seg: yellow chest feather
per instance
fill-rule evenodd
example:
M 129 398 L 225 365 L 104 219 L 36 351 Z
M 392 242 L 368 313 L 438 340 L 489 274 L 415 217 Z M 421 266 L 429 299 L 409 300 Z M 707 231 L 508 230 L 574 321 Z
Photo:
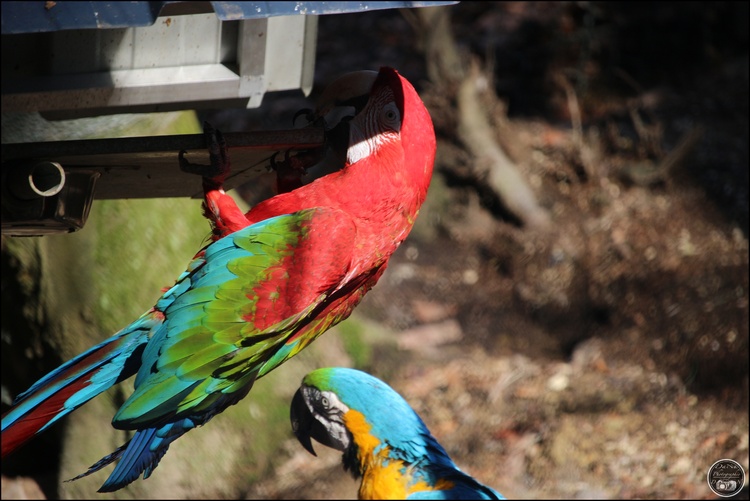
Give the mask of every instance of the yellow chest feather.
M 413 492 L 440 489 L 451 488 L 450 482 L 440 481 L 436 487 L 431 487 L 423 481 L 412 483 L 412 476 L 409 468 L 405 469 L 403 461 L 388 457 L 389 447 L 384 447 L 375 454 L 375 449 L 380 445 L 380 441 L 370 433 L 371 427 L 362 413 L 350 409 L 343 418 L 359 450 L 358 456 L 363 474 L 358 497 L 363 500 L 390 499 L 404 499 Z

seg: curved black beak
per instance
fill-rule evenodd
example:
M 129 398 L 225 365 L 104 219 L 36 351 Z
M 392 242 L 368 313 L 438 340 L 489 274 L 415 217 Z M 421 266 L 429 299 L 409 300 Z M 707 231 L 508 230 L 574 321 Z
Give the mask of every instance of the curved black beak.
M 317 456 L 312 445 L 311 440 L 314 424 L 318 422 L 313 416 L 308 407 L 305 401 L 303 393 L 303 388 L 299 388 L 293 398 L 290 410 L 290 416 L 292 429 L 296 437 L 303 447 L 314 456 Z

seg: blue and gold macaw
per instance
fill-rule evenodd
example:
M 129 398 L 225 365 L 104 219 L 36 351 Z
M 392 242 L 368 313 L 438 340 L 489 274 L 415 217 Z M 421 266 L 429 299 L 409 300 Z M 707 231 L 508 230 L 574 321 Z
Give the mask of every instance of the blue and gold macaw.
M 399 394 L 382 381 L 364 372 L 346 368 L 322 368 L 314 371 L 305 376 L 292 401 L 291 418 L 293 431 L 302 445 L 315 456 L 311 438 L 329 447 L 342 451 L 344 468 L 362 480 L 359 490 L 359 499 L 505 499 L 500 493 L 484 485 L 460 470 L 430 432 L 419 416 Z

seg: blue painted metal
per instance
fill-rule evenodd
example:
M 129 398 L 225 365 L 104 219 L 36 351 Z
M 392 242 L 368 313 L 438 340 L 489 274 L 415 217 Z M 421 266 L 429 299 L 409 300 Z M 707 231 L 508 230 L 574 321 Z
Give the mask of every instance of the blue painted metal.
M 178 7 L 193 8 L 197 2 L 164 1 L 103 2 L 99 1 L 81 2 L 69 1 L 0 1 L 2 34 L 34 33 L 75 29 L 101 29 L 151 26 L 167 4 L 186 4 Z M 361 2 L 351 1 L 329 2 L 288 2 L 283 1 L 249 2 L 237 2 L 216 1 L 210 2 L 218 18 L 223 21 L 248 19 L 290 15 L 320 15 L 348 13 L 397 8 L 411 8 L 454 4 L 459 2 L 451 1 L 391 1 Z

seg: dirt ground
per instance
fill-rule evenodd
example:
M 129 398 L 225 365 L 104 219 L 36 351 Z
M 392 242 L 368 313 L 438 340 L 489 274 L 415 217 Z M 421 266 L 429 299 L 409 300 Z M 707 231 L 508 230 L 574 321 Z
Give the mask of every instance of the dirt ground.
M 733 458 L 748 468 L 748 80 L 746 7 L 658 4 L 651 11 L 629 5 L 466 2 L 451 8 L 456 39 L 465 51 L 479 55 L 499 101 L 488 101 L 498 143 L 508 152 L 553 222 L 542 230 L 524 227 L 471 169 L 472 159 L 455 136 L 456 104 L 428 82 L 410 19 L 394 11 L 325 17 L 320 22 L 318 73 L 321 80 L 345 67 L 395 66 L 416 83 L 435 120 L 439 143 L 435 180 L 415 231 L 393 259 L 387 274 L 360 307 L 357 313 L 388 327 L 398 348 L 381 354 L 365 369 L 383 378 L 404 395 L 462 468 L 512 498 L 714 498 L 706 483 L 707 467 L 720 458 Z M 290 446 L 290 459 L 248 493 L 248 497 L 319 499 L 356 496 L 356 483 L 341 470 L 339 454 L 319 450 L 322 460 Z M 568 75 L 581 109 L 583 144 L 571 124 L 571 102 L 555 75 Z M 360 36 L 362 49 L 346 52 L 340 42 L 350 36 Z

